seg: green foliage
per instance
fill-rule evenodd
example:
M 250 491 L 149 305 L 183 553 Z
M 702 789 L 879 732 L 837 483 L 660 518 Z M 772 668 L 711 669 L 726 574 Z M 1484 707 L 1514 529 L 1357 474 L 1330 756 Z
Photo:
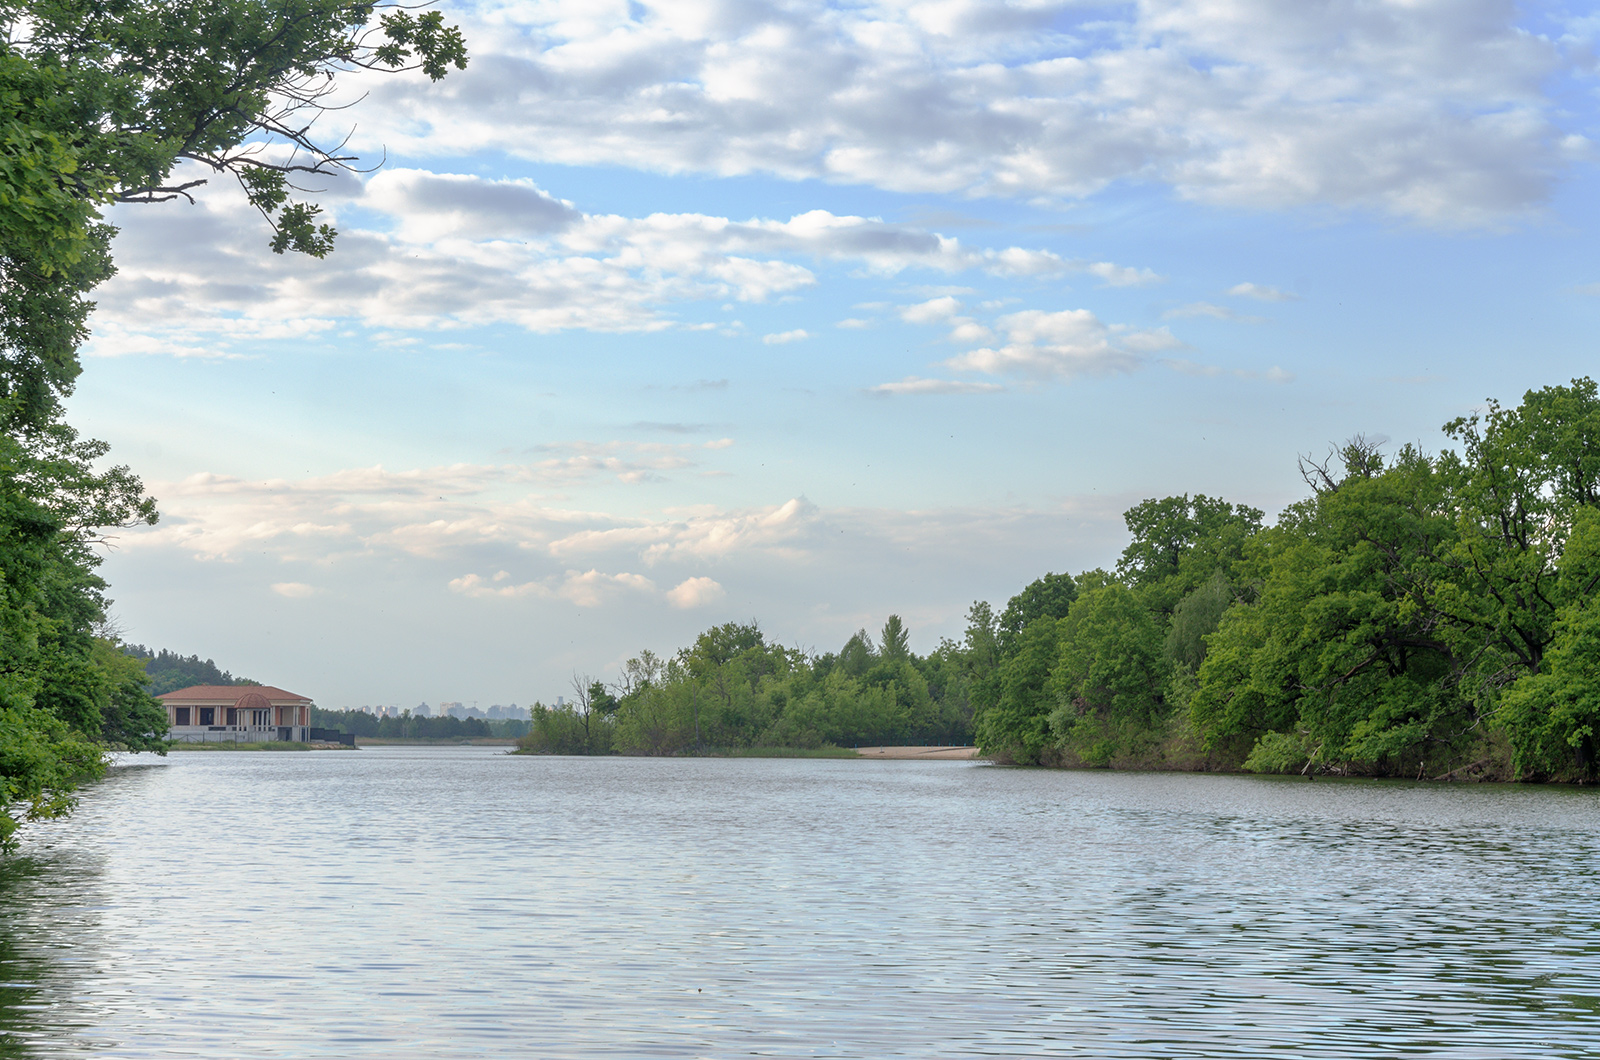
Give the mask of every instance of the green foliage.
M 839 653 L 814 656 L 768 642 L 756 624 L 730 623 L 706 631 L 669 661 L 647 652 L 625 664 L 622 680 L 614 687 L 585 682 L 585 695 L 564 711 L 538 708 L 524 750 L 541 753 L 738 754 L 753 748 L 811 750 L 881 744 L 963 744 L 970 736 L 969 678 L 959 649 L 947 643 L 933 656 L 921 659 L 909 650 L 909 633 L 895 615 L 884 626 L 884 651 L 864 631 L 852 636 Z
M 1001 655 L 1009 655 L 1018 647 L 1022 632 L 1035 621 L 1041 618 L 1058 620 L 1066 617 L 1078 592 L 1078 586 L 1071 575 L 1048 573 L 1027 586 L 1009 600 L 998 621 L 998 638 Z
M 570 705 L 547 708 L 541 703 L 536 703 L 531 709 L 531 727 L 528 734 L 519 741 L 519 750 L 525 753 L 568 755 L 590 755 L 611 753 L 614 728 L 609 721 L 596 718 L 592 713 Z
M 880 656 L 886 660 L 905 660 L 910 658 L 908 639 L 909 635 L 899 615 L 891 614 L 887 620 L 881 634 Z
M 1058 654 L 1059 622 L 1043 615 L 1024 628 L 1012 653 L 1001 661 L 998 676 L 998 695 L 994 704 L 981 712 L 975 722 L 976 742 L 981 751 L 1000 760 L 1020 764 L 1037 764 L 1050 742 L 1048 718 L 1053 704 L 1046 694 L 1047 685 Z
M 81 782 L 104 775 L 105 761 L 101 746 L 86 735 L 75 731 L 49 711 L 34 707 L 9 705 L 0 709 L 0 851 L 14 851 L 19 820 L 38 820 L 62 816 L 73 807 L 72 793 Z
M 1600 583 L 1600 510 L 1590 501 L 1575 511 L 1562 554 L 1556 592 L 1560 604 L 1541 672 L 1523 678 L 1507 691 L 1497 720 L 1512 742 L 1514 767 L 1519 775 L 1531 778 L 1594 781 L 1597 770 L 1597 735 L 1600 731 L 1600 602 L 1595 595 Z M 1574 498 L 1584 495 L 1573 489 Z
M 154 521 L 154 507 L 126 467 L 97 470 L 94 465 L 107 453 L 104 444 L 83 441 L 65 424 L 52 422 L 0 435 L 0 716 L 5 743 L 0 753 L 0 849 L 6 849 L 16 819 L 57 816 L 71 806 L 71 790 L 78 779 L 97 774 L 99 749 L 106 743 L 133 749 L 161 749 L 166 726 L 142 688 L 142 673 L 125 663 L 115 647 L 95 635 L 105 619 L 104 583 L 95 572 L 101 560 L 96 548 L 104 528 Z
M 125 645 L 123 651 L 131 657 L 143 661 L 144 669 L 150 680 L 149 692 L 156 696 L 184 688 L 200 685 L 226 686 L 231 685 L 259 685 L 257 681 L 242 677 L 236 677 L 228 671 L 220 669 L 211 658 L 203 660 L 197 655 L 184 656 L 166 649 L 153 651 L 142 645 Z
M 1147 601 L 1154 609 L 1169 613 L 1176 603 L 1220 572 L 1238 585 L 1246 582 L 1241 566 L 1245 543 L 1261 529 L 1263 514 L 1260 510 L 1196 494 L 1192 499 L 1187 495 L 1145 501 L 1125 513 L 1125 522 L 1133 538 L 1118 563 L 1117 574 L 1131 587 L 1145 591 Z
M 1104 764 L 1116 755 L 1133 749 L 1150 734 L 1159 733 L 1168 713 L 1165 689 L 1170 668 L 1163 651 L 1163 631 L 1158 619 L 1128 587 L 1114 583 L 1084 593 L 1058 628 L 1059 652 L 1045 686 L 1046 696 L 1057 704 L 1048 721 L 1059 745 L 1089 762 Z
M 1163 646 L 1164 654 L 1170 661 L 1191 671 L 1197 671 L 1205 657 L 1208 637 L 1217 631 L 1223 615 L 1235 600 L 1235 594 L 1226 574 L 1218 570 L 1206 582 L 1175 605 Z

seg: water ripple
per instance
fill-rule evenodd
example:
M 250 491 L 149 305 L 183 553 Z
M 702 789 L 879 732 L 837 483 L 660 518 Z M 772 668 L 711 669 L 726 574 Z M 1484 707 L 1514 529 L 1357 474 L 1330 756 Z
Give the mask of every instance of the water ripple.
M 893 1057 L 1594 1057 L 1600 1014 L 1600 805 L 1590 791 L 1003 770 L 972 763 L 511 758 L 481 749 L 372 748 L 356 754 L 175 754 L 164 764 L 117 769 L 69 822 L 29 828 L 24 855 L 0 867 L 0 1055 L 30 1057 Z

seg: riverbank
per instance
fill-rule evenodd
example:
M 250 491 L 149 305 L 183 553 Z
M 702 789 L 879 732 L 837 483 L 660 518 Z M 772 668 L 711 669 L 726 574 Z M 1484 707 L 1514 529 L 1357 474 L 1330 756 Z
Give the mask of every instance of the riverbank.
M 217 752 L 276 751 L 356 750 L 356 748 L 337 743 L 319 742 L 307 743 L 283 741 L 239 742 L 175 742 L 168 747 L 170 751 L 196 752 L 201 751 Z
M 357 736 L 357 746 L 516 746 L 518 742 L 515 738 L 495 738 L 491 737 L 463 739 L 395 738 L 385 738 Z
M 981 758 L 978 748 L 974 746 L 881 746 L 856 748 L 857 755 L 862 758 L 902 760 L 972 760 Z

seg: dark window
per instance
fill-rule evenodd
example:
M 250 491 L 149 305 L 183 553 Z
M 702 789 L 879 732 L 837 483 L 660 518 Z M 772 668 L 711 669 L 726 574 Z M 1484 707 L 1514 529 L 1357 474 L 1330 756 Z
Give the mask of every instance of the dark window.
M 208 726 L 215 724 L 215 708 L 211 707 L 203 707 L 199 709 L 199 725 Z
M 238 712 L 237 708 L 226 708 L 226 724 L 230 726 L 234 726 L 238 724 Z
M 179 726 L 186 726 L 190 725 L 190 721 L 191 711 L 189 707 L 179 707 L 175 709 L 176 720 L 175 724 Z

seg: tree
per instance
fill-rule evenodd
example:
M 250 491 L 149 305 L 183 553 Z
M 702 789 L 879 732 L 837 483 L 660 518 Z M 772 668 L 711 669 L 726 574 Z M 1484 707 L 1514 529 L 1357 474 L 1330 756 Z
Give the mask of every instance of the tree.
M 1143 591 L 1151 609 L 1169 614 L 1178 601 L 1207 581 L 1218 569 L 1230 575 L 1242 556 L 1243 543 L 1261 528 L 1262 511 L 1198 494 L 1191 498 L 1187 495 L 1147 500 L 1123 513 L 1126 525 L 1133 538 L 1120 557 L 1116 572 L 1130 587 Z
M 984 754 L 1019 764 L 1038 764 L 1051 739 L 1048 719 L 1053 705 L 1046 692 L 1046 687 L 1058 654 L 1058 621 L 1048 617 L 1039 617 L 1022 631 L 1016 650 L 1002 661 L 998 670 L 998 695 L 993 705 L 981 709 L 974 719 L 975 739 Z
M 1104 765 L 1140 738 L 1157 733 L 1167 714 L 1165 690 L 1169 667 L 1162 650 L 1162 627 L 1133 591 L 1117 582 L 1085 592 L 1058 626 L 1059 652 L 1044 689 L 1046 698 L 1056 706 L 1050 716 L 1050 727 L 1063 745 L 1094 765 Z
M 1406 446 L 1389 467 L 1369 448 L 1354 442 L 1346 447 L 1342 473 L 1326 476 L 1313 500 L 1252 543 L 1268 555 L 1270 571 L 1256 601 L 1228 609 L 1209 644 L 1190 709 L 1197 729 L 1211 745 L 1228 744 L 1249 752 L 1245 766 L 1270 771 L 1348 770 L 1415 775 L 1418 769 L 1449 762 L 1474 740 L 1478 716 L 1470 678 L 1479 654 L 1463 647 L 1435 602 L 1451 590 L 1449 557 L 1458 537 L 1448 464 Z
M 1034 581 L 1009 600 L 998 621 L 998 637 L 1001 654 L 1009 654 L 1015 649 L 1021 632 L 1036 619 L 1047 618 L 1058 620 L 1066 617 L 1078 592 L 1078 587 L 1071 575 L 1048 573 L 1041 578 Z
M 908 641 L 909 635 L 899 615 L 891 614 L 887 620 L 881 633 L 879 654 L 883 660 L 907 660 L 910 656 Z

